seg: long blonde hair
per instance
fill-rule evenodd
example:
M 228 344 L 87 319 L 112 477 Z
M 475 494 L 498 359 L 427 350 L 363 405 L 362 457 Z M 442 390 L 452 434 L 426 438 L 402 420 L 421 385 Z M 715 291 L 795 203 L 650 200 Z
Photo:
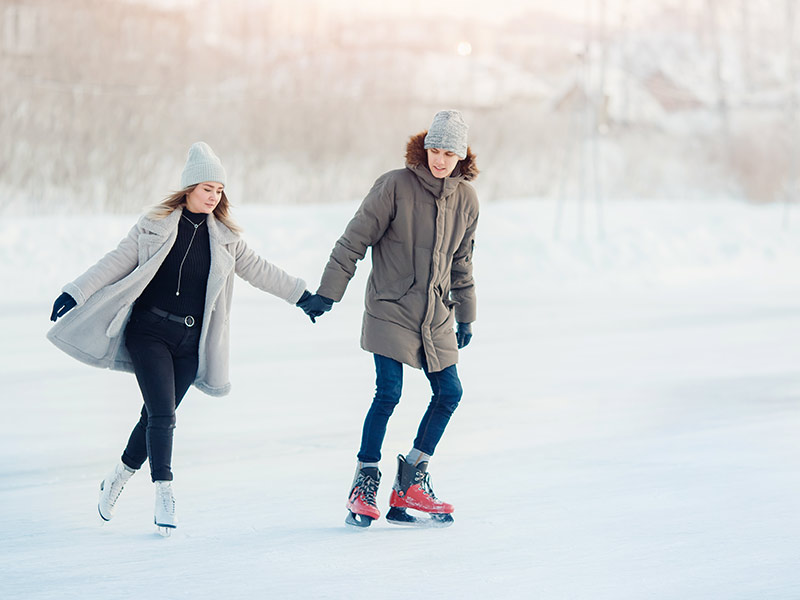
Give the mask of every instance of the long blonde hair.
M 146 217 L 153 219 L 163 219 L 169 215 L 178 208 L 185 206 L 188 196 L 199 184 L 195 184 L 180 191 L 174 192 L 168 196 L 160 203 L 150 208 Z M 242 229 L 233 220 L 230 214 L 230 204 L 224 190 L 223 189 L 221 198 L 213 212 L 214 216 L 223 224 L 234 233 L 241 233 Z

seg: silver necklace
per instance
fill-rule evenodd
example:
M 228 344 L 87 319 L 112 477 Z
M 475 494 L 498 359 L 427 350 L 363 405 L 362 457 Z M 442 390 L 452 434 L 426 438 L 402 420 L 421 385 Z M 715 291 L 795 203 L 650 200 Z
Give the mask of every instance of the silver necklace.
M 176 296 L 180 296 L 180 289 L 182 273 L 182 269 L 185 261 L 191 248 L 194 239 L 198 229 L 206 221 L 204 220 L 196 224 L 183 214 L 182 213 L 182 218 L 186 219 L 194 228 L 190 242 L 187 248 L 179 267 L 179 271 L 177 283 Z

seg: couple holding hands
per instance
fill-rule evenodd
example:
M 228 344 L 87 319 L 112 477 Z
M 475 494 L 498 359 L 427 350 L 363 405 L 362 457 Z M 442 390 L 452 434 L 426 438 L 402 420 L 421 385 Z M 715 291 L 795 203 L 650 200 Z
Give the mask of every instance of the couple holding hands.
M 309 293 L 303 280 L 292 276 L 253 252 L 241 237 L 241 230 L 231 218 L 223 165 L 208 145 L 200 141 L 191 147 L 181 177 L 181 189 L 143 215 L 117 247 L 62 290 L 53 307 L 48 338 L 59 348 L 88 365 L 134 372 L 145 402 L 119 462 L 101 483 L 98 510 L 103 520 L 110 521 L 125 483 L 148 460 L 156 491 L 154 521 L 163 536 L 177 526 L 171 464 L 175 412 L 191 384 L 213 396 L 228 394 L 229 324 L 234 275 L 240 276 L 254 286 L 298 306 L 314 321 L 341 300 L 359 262 L 372 247 L 372 268 L 367 285 L 360 347 L 374 355 L 377 389 L 364 421 L 356 473 L 347 501 L 347 524 L 364 528 L 381 515 L 375 499 L 381 477 L 379 463 L 388 421 L 402 394 L 403 364 L 423 370 L 434 392 L 408 454 L 397 456 L 398 467 L 386 519 L 395 524 L 445 526 L 452 523 L 453 506 L 435 497 L 427 471 L 428 463 L 463 393 L 456 369 L 458 351 L 469 343 L 477 310 L 471 260 L 480 205 L 470 181 L 479 173 L 467 141 L 467 125 L 458 110 L 438 111 L 429 129 L 409 138 L 404 167 L 380 175 L 332 250 L 316 294 Z M 424 518 L 408 512 L 409 508 L 428 514 Z

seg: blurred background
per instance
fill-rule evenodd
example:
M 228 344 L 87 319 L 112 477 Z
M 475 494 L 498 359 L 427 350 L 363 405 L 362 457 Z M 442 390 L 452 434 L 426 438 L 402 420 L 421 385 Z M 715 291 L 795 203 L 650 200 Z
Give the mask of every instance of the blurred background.
M 136 212 L 176 188 L 189 144 L 200 139 L 210 142 L 227 166 L 231 199 L 238 205 L 350 201 L 361 198 L 381 172 L 402 166 L 407 137 L 426 128 L 439 108 L 461 108 L 471 126 L 470 141 L 483 174 L 476 182 L 482 202 L 510 199 L 575 199 L 599 203 L 606 199 L 734 199 L 756 203 L 793 201 L 798 184 L 798 9 L 794 0 L 462 0 L 458 2 L 317 0 L 0 0 L 0 108 L 0 156 L 1 214 L 74 211 Z

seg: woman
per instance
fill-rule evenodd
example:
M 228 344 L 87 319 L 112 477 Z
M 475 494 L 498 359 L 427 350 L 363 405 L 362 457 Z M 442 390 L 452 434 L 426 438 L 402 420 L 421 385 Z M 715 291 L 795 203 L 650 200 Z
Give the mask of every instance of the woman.
M 381 515 L 374 501 L 380 479 L 379 462 L 387 423 L 402 393 L 403 364 L 423 370 L 431 385 L 433 397 L 421 421 L 410 453 L 398 456 L 398 469 L 390 500 L 389 522 L 406 525 L 450 525 L 453 506 L 435 498 L 426 468 L 463 393 L 456 369 L 459 350 L 467 345 L 472 337 L 471 324 L 476 318 L 476 300 L 472 270 L 472 253 L 479 211 L 475 189 L 469 184 L 478 174 L 475 159 L 467 144 L 467 125 L 458 111 L 446 110 L 436 114 L 429 130 L 412 137 L 406 149 L 406 167 L 380 176 L 332 250 L 317 293 L 305 300 L 302 307 L 309 316 L 317 318 L 342 298 L 359 262 L 371 246 L 372 268 L 367 285 L 361 342 L 362 349 L 373 353 L 376 370 L 376 393 L 364 422 L 356 474 L 348 500 L 347 524 L 365 527 Z M 432 515 L 428 519 L 418 519 L 406 511 L 409 507 Z
M 231 220 L 229 203 L 224 190 L 227 175 L 220 161 L 208 145 L 201 141 L 192 145 L 181 177 L 181 191 L 172 194 L 142 217 L 120 244 L 76 280 L 67 284 L 55 302 L 50 320 L 58 321 L 47 334 L 49 339 L 68 354 L 90 365 L 135 373 L 144 401 L 140 419 L 134 427 L 120 461 L 101 483 L 98 511 L 106 522 L 113 517 L 118 497 L 129 478 L 149 459 L 151 477 L 156 486 L 155 523 L 164 536 L 177 525 L 173 492 L 171 462 L 175 411 L 191 384 L 208 394 L 218 396 L 228 394 L 229 318 L 235 273 L 253 285 L 293 304 L 310 296 L 303 280 L 290 275 L 256 255 L 240 237 L 240 228 Z

